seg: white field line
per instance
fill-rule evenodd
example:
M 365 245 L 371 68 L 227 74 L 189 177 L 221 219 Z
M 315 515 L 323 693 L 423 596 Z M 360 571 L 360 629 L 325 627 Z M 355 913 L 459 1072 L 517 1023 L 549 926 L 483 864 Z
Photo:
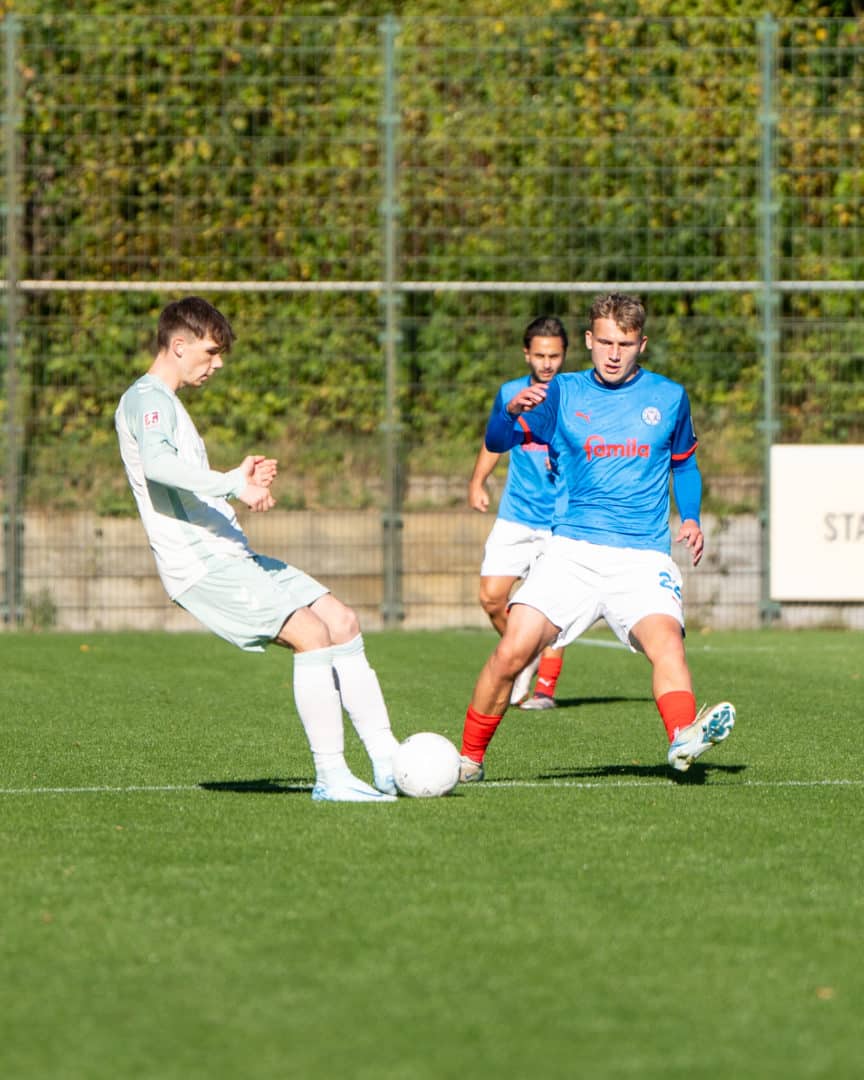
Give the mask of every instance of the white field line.
M 25 795 L 80 794 L 121 794 L 175 792 L 188 792 L 203 790 L 198 784 L 186 785 L 136 785 L 132 786 L 50 787 L 0 789 L 0 795 L 7 796 Z
M 646 788 L 676 790 L 687 785 L 672 780 L 634 781 L 618 780 L 596 781 L 581 781 L 551 778 L 547 780 L 517 780 L 487 781 L 475 786 L 474 790 L 506 788 L 569 788 L 581 790 L 600 790 Z M 178 793 L 211 793 L 215 788 L 197 784 L 184 785 L 61 787 L 20 788 L 0 789 L 0 796 L 95 794 Z M 727 782 L 715 780 L 708 784 L 692 786 L 703 788 L 775 788 L 864 787 L 864 777 L 855 779 L 745 780 Z M 290 791 L 311 791 L 313 786 L 291 782 Z M 223 792 L 231 789 L 232 781 L 217 781 Z M 238 789 L 245 782 L 237 780 Z
M 716 644 L 701 641 L 695 635 L 686 639 L 686 649 L 688 654 L 699 652 L 722 654 L 736 653 L 743 652 L 749 654 L 759 653 L 772 654 L 788 652 L 782 644 L 755 644 L 749 643 L 745 645 Z M 629 647 L 616 639 L 594 638 L 577 638 L 567 646 L 568 649 L 574 646 L 579 646 L 609 648 L 630 651 Z M 821 644 L 820 652 L 832 651 L 832 645 Z M 841 644 L 837 648 L 845 650 L 845 646 Z
M 653 781 L 580 781 L 551 778 L 547 780 L 533 781 L 507 780 L 499 781 L 484 781 L 479 787 L 545 788 L 550 787 L 585 789 L 662 788 L 671 790 L 689 786 L 716 789 L 721 787 L 727 789 L 743 787 L 780 788 L 835 786 L 845 786 L 858 787 L 864 786 L 864 779 L 829 779 L 761 781 L 757 780 L 722 781 L 714 780 L 705 784 L 689 785 L 685 782 L 660 779 Z

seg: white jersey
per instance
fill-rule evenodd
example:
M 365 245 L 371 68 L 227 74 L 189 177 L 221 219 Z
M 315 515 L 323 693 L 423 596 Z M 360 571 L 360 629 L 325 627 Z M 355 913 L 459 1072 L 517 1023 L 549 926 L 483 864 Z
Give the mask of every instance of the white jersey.
M 239 469 L 226 473 L 211 470 L 203 442 L 181 401 L 160 379 L 148 374 L 137 380 L 122 397 L 114 415 L 121 456 L 156 563 L 159 575 L 172 600 L 203 578 L 213 560 L 252 557 L 253 553 L 226 497 L 235 496 L 247 483 Z

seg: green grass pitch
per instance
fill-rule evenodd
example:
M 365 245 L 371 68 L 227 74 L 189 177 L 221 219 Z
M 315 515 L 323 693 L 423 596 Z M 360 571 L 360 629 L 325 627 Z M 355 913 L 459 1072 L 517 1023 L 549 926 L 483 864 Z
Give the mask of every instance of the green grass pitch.
M 290 697 L 292 658 L 278 649 L 252 658 L 206 635 L 3 635 L 0 695 L 0 878 L 1 882 L 0 1073 L 7 1080 L 244 1080 L 324 1077 L 333 1080 L 444 1080 L 470 1078 L 848 1078 L 861 1076 L 864 914 L 863 636 L 852 632 L 694 633 L 688 650 L 700 701 L 728 698 L 739 708 L 736 731 L 677 783 L 665 768 L 665 735 L 650 696 L 649 665 L 599 634 L 567 651 L 555 713 L 508 713 L 487 758 L 487 781 L 446 798 L 379 806 L 313 805 L 309 754 Z M 369 634 L 366 647 L 385 690 L 397 736 L 434 729 L 457 741 L 473 681 L 495 640 L 491 632 Z M 368 767 L 351 731 L 348 757 L 367 779 Z

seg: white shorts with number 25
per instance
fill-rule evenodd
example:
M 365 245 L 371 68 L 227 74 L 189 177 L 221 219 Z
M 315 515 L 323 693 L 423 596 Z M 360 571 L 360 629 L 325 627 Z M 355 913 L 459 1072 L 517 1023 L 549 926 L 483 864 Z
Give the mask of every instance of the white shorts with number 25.
M 673 616 L 684 629 L 682 602 L 682 580 L 680 570 L 670 556 L 658 551 L 600 545 L 554 535 L 531 568 L 527 579 L 512 602 L 531 606 L 543 614 L 561 631 L 553 646 L 563 647 L 576 639 L 600 618 L 604 619 L 620 641 L 637 651 L 629 637 L 632 627 L 647 615 L 662 614 Z

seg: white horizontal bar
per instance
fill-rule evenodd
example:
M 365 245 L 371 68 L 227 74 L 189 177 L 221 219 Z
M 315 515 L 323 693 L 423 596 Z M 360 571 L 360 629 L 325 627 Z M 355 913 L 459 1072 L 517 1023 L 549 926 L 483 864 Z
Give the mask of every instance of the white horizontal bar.
M 442 292 L 487 293 L 553 292 L 598 293 L 615 291 L 685 293 L 762 292 L 767 286 L 761 281 L 643 281 L 617 282 L 515 281 L 404 281 L 388 284 L 382 281 L 141 281 L 48 280 L 25 279 L 17 282 L 19 291 L 36 293 L 59 292 L 148 292 L 193 293 L 200 292 L 321 293 L 382 292 L 389 288 L 402 293 Z M 831 292 L 864 291 L 864 281 L 805 281 L 779 280 L 769 287 L 780 292 Z M 2 280 L 0 290 L 9 290 L 9 281 Z

